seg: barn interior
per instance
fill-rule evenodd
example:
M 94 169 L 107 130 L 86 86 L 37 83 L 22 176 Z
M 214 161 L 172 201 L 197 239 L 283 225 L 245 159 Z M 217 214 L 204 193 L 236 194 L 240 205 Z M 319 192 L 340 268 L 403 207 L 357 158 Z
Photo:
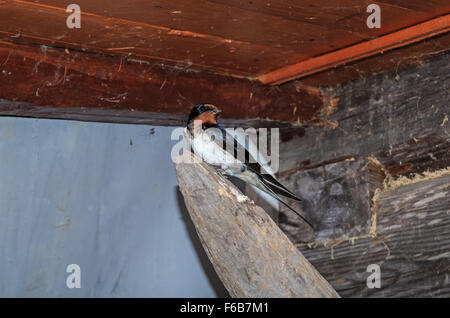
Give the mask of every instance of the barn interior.
M 0 203 L 0 267 L 9 269 L 0 273 L 0 296 L 107 296 L 187 296 L 191 297 L 238 296 L 307 296 L 312 294 L 250 289 L 252 275 L 261 275 L 257 269 L 242 283 L 241 272 L 223 270 L 243 261 L 251 273 L 254 255 L 229 254 L 229 263 L 212 252 L 227 248 L 212 238 L 215 234 L 204 213 L 192 214 L 195 205 L 185 180 L 189 169 L 175 167 L 170 157 L 172 128 L 184 127 L 191 108 L 201 102 L 215 104 L 222 110 L 220 124 L 232 128 L 275 128 L 279 130 L 278 179 L 303 199 L 296 207 L 315 224 L 313 230 L 283 206 L 271 207 L 246 186 L 240 189 L 265 210 L 282 233 L 275 238 L 258 231 L 260 238 L 282 250 L 293 244 L 340 297 L 448 297 L 450 293 L 450 1 L 438 0 L 315 1 L 307 0 L 212 0 L 172 1 L 77 0 L 81 25 L 75 26 L 77 10 L 67 9 L 73 0 L 0 0 Z M 77 263 L 86 270 L 85 289 L 66 289 L 66 264 Z M 381 270 L 381 288 L 367 288 L 368 266 L 376 263 Z M 227 236 L 232 237 L 239 231 L 231 214 L 217 214 Z

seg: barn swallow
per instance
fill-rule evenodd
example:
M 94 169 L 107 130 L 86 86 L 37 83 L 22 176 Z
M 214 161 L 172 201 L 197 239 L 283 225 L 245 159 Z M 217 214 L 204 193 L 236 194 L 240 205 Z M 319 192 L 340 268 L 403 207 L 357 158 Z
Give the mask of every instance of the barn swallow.
M 186 136 L 190 145 L 192 152 L 201 158 L 208 164 L 214 167 L 217 171 L 223 175 L 236 177 L 247 183 L 252 185 L 267 193 L 295 213 L 309 225 L 312 227 L 311 223 L 297 211 L 288 205 L 280 196 L 298 201 L 302 200 L 284 186 L 256 160 L 252 157 L 247 148 L 240 143 L 222 127 L 217 122 L 217 118 L 222 111 L 212 104 L 203 103 L 195 106 L 191 111 L 188 120 L 186 130 Z

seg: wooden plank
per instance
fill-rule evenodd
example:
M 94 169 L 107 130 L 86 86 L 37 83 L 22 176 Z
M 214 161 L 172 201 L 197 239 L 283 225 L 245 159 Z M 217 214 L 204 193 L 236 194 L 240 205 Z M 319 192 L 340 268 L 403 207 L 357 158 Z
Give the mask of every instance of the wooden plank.
M 312 168 L 302 169 L 287 175 L 280 179 L 288 188 L 293 190 L 303 201 L 299 204 L 291 201 L 291 205 L 302 211 L 305 216 L 312 221 L 315 227 L 313 232 L 287 209 L 280 205 L 279 225 L 294 243 L 308 242 L 318 242 L 328 244 L 357 237 L 364 237 L 370 235 L 374 225 L 373 199 L 377 189 L 383 189 L 384 183 L 403 177 L 414 178 L 423 173 L 429 173 L 450 167 L 450 137 L 432 134 L 422 138 L 409 141 L 372 155 L 368 158 L 356 156 L 332 163 L 326 163 Z
M 182 65 L 234 76 L 254 77 L 345 47 L 422 22 L 448 12 L 450 6 L 443 2 L 436 2 L 436 10 L 413 10 L 405 7 L 380 3 L 383 14 L 383 26 L 380 30 L 366 28 L 366 4 L 356 0 L 340 0 L 338 5 L 330 0 L 319 3 L 311 1 L 276 1 L 269 3 L 232 1 L 174 0 L 170 1 L 158 0 L 153 1 L 139 0 L 128 1 L 112 0 L 106 4 L 99 0 L 81 0 L 76 3 L 82 8 L 82 29 L 71 30 L 66 27 L 66 7 L 72 0 L 46 0 L 40 1 L 13 0 L 2 2 L 0 13 L 0 37 L 30 44 L 42 44 L 125 56 L 130 54 L 141 59 Z
M 247 76 L 261 69 L 270 61 L 283 64 L 287 57 L 283 50 L 274 47 L 262 46 L 243 41 L 225 37 L 199 33 L 188 30 L 171 28 L 165 26 L 119 18 L 105 16 L 101 14 L 105 6 L 103 2 L 99 3 L 100 10 L 99 14 L 82 11 L 82 28 L 70 30 L 66 25 L 68 14 L 62 5 L 54 6 L 25 1 L 14 0 L 1 4 L 0 17 L 0 36 L 4 39 L 9 39 L 20 43 L 41 44 L 57 47 L 62 47 L 93 52 L 124 56 L 131 55 L 138 58 L 143 59 L 209 70 L 225 74 L 231 73 L 237 76 Z
M 389 175 L 394 178 L 402 176 L 410 177 L 416 174 L 426 171 L 436 171 L 450 166 L 450 139 L 448 135 L 432 134 L 419 139 L 415 138 L 406 142 L 402 143 L 391 149 L 383 151 L 375 155 L 386 170 Z
M 270 126 L 279 126 L 280 122 L 291 122 L 309 120 L 318 112 L 323 103 L 324 98 L 320 90 L 301 87 L 292 84 L 277 88 L 267 87 L 255 81 L 186 69 L 177 68 L 131 59 L 44 47 L 21 45 L 0 41 L 0 99 L 4 100 L 1 104 L 0 115 L 6 115 L 77 119 L 101 121 L 113 121 L 133 123 L 149 123 L 154 119 L 162 125 L 183 125 L 190 110 L 196 104 L 202 102 L 214 103 L 223 110 L 223 117 L 230 123 L 247 126 L 253 124 L 260 126 L 256 121 L 261 121 Z
M 66 19 L 68 14 L 60 1 L 48 1 L 41 3 L 19 0 L 13 0 L 3 4 L 0 13 L 0 34 L 3 38 L 20 37 L 21 43 L 42 44 L 111 54 L 132 55 L 144 59 L 172 64 L 181 64 L 225 74 L 232 74 L 236 76 L 250 76 L 295 62 L 312 54 L 318 54 L 329 49 L 329 41 L 351 44 L 362 39 L 359 35 L 343 31 L 338 32 L 317 26 L 298 23 L 276 17 L 236 9 L 229 12 L 224 6 L 200 1 L 200 7 L 181 1 L 171 5 L 166 1 L 155 2 L 135 1 L 135 6 L 128 5 L 126 10 L 122 1 L 108 2 L 107 6 L 101 1 L 81 1 L 77 2 L 82 8 L 83 27 L 72 31 L 66 27 Z M 305 49 L 301 37 L 315 37 L 316 41 L 308 46 L 308 55 L 302 53 Z M 260 23 L 261 19 L 267 22 Z
M 446 175 L 404 185 L 384 192 L 380 195 L 378 200 L 376 232 L 376 238 L 365 238 L 347 242 L 331 247 L 322 246 L 310 249 L 306 246 L 300 246 L 300 250 L 343 297 L 448 297 L 450 293 L 450 286 L 448 282 L 450 270 L 450 210 L 448 198 L 450 197 L 450 175 Z M 380 266 L 381 274 L 381 288 L 369 289 L 366 284 L 366 279 L 371 273 L 367 273 L 367 267 L 371 264 L 376 264 Z
M 400 7 L 411 9 L 411 10 L 427 12 L 438 14 L 446 11 L 441 10 L 444 9 L 449 9 L 450 5 L 447 0 L 430 0 L 426 2 L 422 1 L 414 0 L 413 1 L 409 0 L 378 0 L 375 2 L 383 3 L 387 5 L 395 6 Z
M 218 275 L 232 297 L 340 297 L 301 254 L 266 213 L 245 196 L 227 180 L 221 176 L 210 167 L 194 159 L 193 163 L 188 163 L 191 157 L 190 153 L 183 153 L 175 167 L 178 180 L 186 205 L 202 244 Z
M 318 87 L 334 86 L 339 84 L 361 79 L 368 76 L 388 70 L 398 70 L 423 64 L 423 61 L 441 53 L 448 51 L 450 47 L 450 33 L 446 33 L 403 47 L 386 52 L 380 55 L 376 55 L 360 60 L 348 63 L 344 65 L 308 76 L 298 80 L 297 82 L 302 85 Z
M 280 145 L 283 181 L 290 180 L 291 187 L 306 191 L 319 196 L 324 192 L 331 203 L 319 205 L 318 215 L 328 215 L 333 198 L 329 193 L 330 186 L 337 181 L 344 189 L 348 180 L 330 173 L 318 189 L 309 189 L 306 185 L 311 174 L 330 170 L 330 167 L 345 166 L 345 159 L 367 160 L 369 156 L 378 168 L 374 169 L 369 183 L 379 184 L 386 176 L 385 183 L 368 195 L 364 194 L 359 198 L 351 196 L 338 216 L 332 215 L 330 222 L 339 229 L 339 217 L 348 213 L 357 217 L 356 207 L 363 199 L 364 205 L 359 205 L 365 211 L 371 211 L 373 219 L 369 229 L 363 220 L 359 225 L 362 230 L 356 237 L 340 236 L 323 244 L 310 242 L 311 250 L 305 245 L 300 246 L 301 250 L 343 297 L 398 297 L 447 296 L 450 291 L 447 282 L 450 267 L 447 242 L 450 231 L 449 207 L 450 127 L 449 119 L 450 109 L 449 96 L 450 85 L 449 64 L 450 54 L 446 52 L 423 61 L 420 65 L 387 72 L 335 87 L 329 90 L 329 103 L 315 127 L 305 127 L 299 135 Z M 366 284 L 367 268 L 371 264 L 381 265 L 381 289 L 369 289 Z M 291 220 L 284 221 L 282 212 L 279 225 L 289 231 L 291 238 L 298 242 L 302 227 Z M 364 178 L 366 172 L 362 169 L 355 169 L 362 172 L 356 178 Z M 303 209 L 311 211 L 308 199 Z M 349 168 L 350 175 L 356 170 Z
M 269 73 L 263 74 L 257 77 L 262 83 L 275 85 L 312 74 L 350 62 L 400 47 L 431 37 L 448 32 L 450 29 L 450 14 L 441 17 L 388 34 L 372 40 L 364 42 L 313 58 L 303 61 L 299 63 L 281 68 Z
M 374 154 L 367 158 L 359 156 L 349 157 L 344 160 L 330 163 L 324 163 L 311 168 L 302 169 L 284 176 L 280 181 L 295 192 L 303 201 L 299 204 L 291 203 L 316 225 L 313 232 L 300 220 L 292 215 L 290 211 L 281 206 L 279 221 L 280 226 L 293 242 L 297 243 L 306 242 L 318 242 L 326 244 L 333 244 L 339 241 L 372 236 L 376 219 L 373 210 L 373 200 L 377 189 L 382 189 L 386 183 L 396 180 L 409 180 L 404 177 L 414 179 L 418 176 L 450 167 L 450 139 L 448 135 L 432 134 L 419 139 L 414 139 Z
M 280 227 L 294 243 L 309 242 L 331 243 L 356 237 L 366 236 L 373 226 L 372 199 L 376 190 L 381 187 L 386 176 L 379 164 L 365 158 L 349 158 L 349 159 L 315 168 L 298 171 L 279 180 L 303 200 L 299 203 L 289 202 L 293 207 L 302 211 L 304 216 L 314 224 L 314 232 L 299 218 L 282 205 L 279 220 Z
M 91 122 L 98 122 L 132 124 L 141 125 L 168 126 L 185 126 L 187 121 L 187 114 L 178 114 L 158 112 L 134 111 L 107 108 L 77 107 L 56 107 L 40 106 L 29 103 L 0 99 L 0 116 L 41 118 L 46 119 L 56 119 L 73 120 Z M 263 127 L 278 128 L 282 131 L 292 129 L 292 125 L 288 123 L 270 120 L 229 118 L 221 119 L 221 124 L 225 127 L 259 128 Z
M 367 9 L 368 3 L 357 0 L 341 0 L 337 1 L 329 0 L 323 0 L 319 2 L 312 0 L 294 1 L 296 0 L 278 0 L 268 3 L 261 1 L 219 0 L 211 0 L 212 2 L 234 7 L 254 12 L 259 12 L 284 18 L 284 19 L 302 22 L 306 22 L 310 24 L 324 26 L 329 29 L 336 30 L 344 30 L 364 36 L 374 37 L 396 31 L 407 26 L 417 24 L 441 15 L 450 11 L 450 6 L 447 0 L 438 0 L 434 2 L 432 7 L 427 3 L 412 1 L 416 6 L 412 9 L 407 6 L 395 5 L 378 1 L 371 2 L 380 6 L 382 17 L 382 28 L 378 28 L 370 29 L 366 27 L 366 21 L 368 16 Z M 335 43 L 331 43 L 332 46 L 336 47 Z
M 308 45 L 308 50 L 319 50 L 330 47 L 329 42 L 362 39 L 363 37 L 354 30 L 348 31 L 332 29 L 319 25 L 315 25 L 303 20 L 293 20 L 271 14 L 271 12 L 258 12 L 246 10 L 224 3 L 220 3 L 213 1 L 193 0 L 189 2 L 178 0 L 167 1 L 161 0 L 148 1 L 144 0 L 135 0 L 125 4 L 120 0 L 110 0 L 106 6 L 103 1 L 89 0 L 80 0 L 78 3 L 84 11 L 93 14 L 160 26 L 188 33 L 196 34 L 200 37 L 219 37 L 233 41 L 256 45 L 266 49 L 279 48 L 283 51 L 295 52 L 300 55 L 304 55 L 305 48 L 303 39 L 312 37 L 316 40 Z M 71 3 L 70 0 L 44 0 L 39 2 L 56 7 L 64 7 Z M 31 3 L 28 1 L 18 0 L 24 3 Z M 401 13 L 407 13 L 403 9 Z
M 349 156 L 366 156 L 388 150 L 409 141 L 420 140 L 426 136 L 435 135 L 447 138 L 450 134 L 450 122 L 444 118 L 450 117 L 449 91 L 450 87 L 450 54 L 445 53 L 425 61 L 422 65 L 397 71 L 391 71 L 332 88 L 330 102 L 324 109 L 323 116 L 318 124 L 323 126 L 305 128 L 301 136 L 295 137 L 280 144 L 280 171 L 288 171 L 294 169 L 301 169 L 338 161 Z

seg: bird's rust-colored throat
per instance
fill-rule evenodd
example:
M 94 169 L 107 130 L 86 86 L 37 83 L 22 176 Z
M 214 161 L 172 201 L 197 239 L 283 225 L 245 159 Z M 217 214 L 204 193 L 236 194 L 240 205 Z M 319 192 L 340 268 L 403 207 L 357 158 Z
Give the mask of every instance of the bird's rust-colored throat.
M 218 116 L 212 112 L 210 112 L 209 111 L 201 114 L 194 119 L 200 121 L 201 121 L 202 125 L 205 124 L 217 124 L 217 120 L 216 116 Z

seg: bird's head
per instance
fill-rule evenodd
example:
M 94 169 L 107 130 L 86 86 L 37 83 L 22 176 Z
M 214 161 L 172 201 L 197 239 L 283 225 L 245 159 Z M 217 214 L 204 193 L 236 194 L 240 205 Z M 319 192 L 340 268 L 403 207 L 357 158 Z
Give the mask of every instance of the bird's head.
M 202 125 L 206 124 L 210 124 L 214 125 L 217 124 L 217 117 L 221 112 L 222 111 L 215 106 L 211 104 L 201 103 L 202 104 L 197 104 L 191 111 L 188 119 L 187 126 L 189 128 L 194 125 L 194 121 L 201 121 Z

